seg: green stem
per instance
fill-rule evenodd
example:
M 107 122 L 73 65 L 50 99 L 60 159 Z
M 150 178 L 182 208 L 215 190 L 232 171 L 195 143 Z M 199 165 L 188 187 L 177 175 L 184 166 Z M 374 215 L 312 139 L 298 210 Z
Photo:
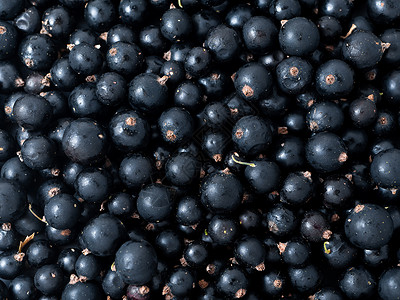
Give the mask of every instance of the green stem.
M 232 155 L 232 159 L 235 163 L 248 166 L 252 167 L 256 167 L 255 163 L 251 163 L 245 162 L 240 161 L 235 158 L 235 155 Z

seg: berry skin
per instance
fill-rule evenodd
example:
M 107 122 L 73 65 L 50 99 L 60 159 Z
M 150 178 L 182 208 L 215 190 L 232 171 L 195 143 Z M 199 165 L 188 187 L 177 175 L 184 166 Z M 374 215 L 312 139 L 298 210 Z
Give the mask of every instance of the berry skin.
M 100 273 L 100 266 L 99 261 L 94 254 L 86 254 L 88 255 L 81 254 L 77 260 L 75 265 L 75 269 L 78 276 L 82 276 L 86 278 L 88 280 L 92 280 L 96 278 Z
M 221 274 L 219 279 L 217 283 L 217 289 L 224 295 L 230 298 L 242 298 L 246 294 L 248 286 L 248 280 L 244 272 L 240 269 L 236 267 L 232 267 L 230 268 L 226 268 Z
M 136 44 L 124 42 L 120 41 L 115 43 L 110 46 L 107 52 L 106 59 L 107 64 L 109 68 L 113 71 L 118 73 L 122 75 L 130 77 L 138 74 L 141 72 L 144 60 L 142 51 Z
M 194 77 L 199 77 L 205 75 L 209 69 L 211 61 L 211 57 L 210 53 L 206 49 L 199 47 L 195 47 L 190 50 L 186 56 L 184 68 L 185 67 L 186 72 L 191 76 Z
M 298 0 L 274 0 L 270 2 L 269 10 L 269 14 L 272 16 L 278 21 L 291 19 L 291 18 L 300 16 L 301 12 L 301 6 Z
M 194 225 L 201 221 L 203 214 L 203 210 L 199 201 L 193 197 L 187 196 L 179 200 L 177 207 L 176 219 L 179 224 L 190 226 L 190 225 Z
M 322 15 L 325 15 L 337 18 L 338 20 L 343 21 L 347 20 L 350 16 L 353 10 L 353 2 L 345 0 L 323 0 L 320 4 Z
M 103 74 L 96 83 L 96 93 L 98 100 L 102 103 L 106 105 L 115 106 L 123 102 L 127 94 L 127 87 L 125 79 L 120 75 L 116 73 L 112 72 L 108 72 Z
M 197 84 L 190 81 L 184 81 L 175 89 L 174 98 L 174 106 L 184 108 L 191 113 L 196 112 L 201 109 L 203 103 L 202 102 L 203 94 L 200 88 Z
M 193 120 L 189 112 L 182 108 L 176 108 L 174 107 L 164 111 L 161 115 L 158 120 L 158 124 L 163 140 L 168 143 L 173 144 L 180 144 L 186 141 L 190 138 L 193 131 Z
M 264 262 L 266 253 L 263 245 L 259 239 L 252 237 L 244 237 L 238 241 L 236 241 L 235 245 L 234 254 L 236 259 L 244 266 L 254 268 L 259 271 L 263 271 L 265 267 Z
M 164 109 L 167 103 L 168 95 L 168 88 L 165 83 L 166 78 L 163 77 L 161 78 L 154 74 L 148 73 L 142 73 L 134 78 L 129 84 L 129 102 L 132 107 L 144 113 L 157 114 Z
M 287 236 L 293 232 L 297 224 L 297 220 L 295 214 L 289 209 L 281 205 L 274 205 L 268 212 L 265 219 L 266 224 L 265 224 L 270 232 L 277 236 Z
M 235 56 L 239 53 L 240 49 L 240 40 L 239 36 L 235 30 L 225 25 L 219 25 L 209 30 L 205 42 L 206 48 L 212 53 L 215 60 L 223 63 L 227 62 L 232 61 Z
M 309 265 L 303 268 L 297 268 L 293 267 L 289 269 L 289 276 L 293 286 L 297 290 L 303 293 L 312 291 L 316 289 L 320 283 L 322 279 L 319 270 L 313 265 Z
M 67 194 L 58 194 L 49 200 L 44 207 L 44 215 L 46 220 L 49 225 L 57 229 L 62 230 L 73 228 L 77 223 L 79 219 L 81 211 L 80 203 L 72 196 Z
M 252 16 L 253 15 L 253 11 L 250 5 L 240 4 L 231 9 L 226 15 L 225 20 L 226 23 L 233 28 L 239 30 L 243 27 L 244 23 L 249 20 Z
M 137 199 L 137 209 L 140 216 L 144 219 L 149 222 L 158 222 L 166 220 L 171 214 L 173 209 L 173 198 L 172 191 L 166 187 L 160 184 L 150 184 L 141 189 Z
M 325 102 L 316 103 L 309 107 L 308 112 L 306 118 L 306 122 L 310 131 L 313 132 L 318 132 L 327 131 L 336 132 L 340 130 L 343 125 L 344 121 L 344 115 L 341 109 L 338 105 L 333 102 L 323 101 Z
M 25 9 L 25 11 L 20 13 L 19 15 L 15 17 L 14 22 L 16 27 L 21 31 L 26 34 L 32 34 L 38 31 L 39 27 L 40 27 L 41 21 L 39 12 L 36 7 L 32 6 L 32 7 Z
M 375 183 L 382 187 L 391 189 L 396 190 L 400 187 L 400 171 L 398 162 L 400 159 L 400 150 L 396 149 L 387 149 L 389 150 L 382 151 L 375 156 L 371 164 L 370 170 L 371 176 Z
M 308 262 L 310 258 L 311 253 L 311 249 L 309 244 L 305 240 L 301 239 L 295 239 L 286 243 L 282 243 L 278 244 L 278 249 L 280 246 L 280 251 L 284 262 L 290 266 L 299 267 L 305 266 Z
M 397 67 L 399 65 L 400 61 L 400 56 L 398 52 L 400 39 L 400 30 L 392 28 L 385 30 L 380 36 L 381 40 L 387 42 L 385 43 L 390 43 L 390 48 L 386 49 L 383 55 L 381 62 L 386 65 L 396 66 Z
M 68 104 L 70 109 L 72 113 L 75 117 L 99 117 L 102 111 L 103 107 L 102 103 L 98 99 L 96 93 L 96 86 L 92 83 L 84 83 L 77 86 L 69 95 L 68 100 Z
M 374 21 L 380 25 L 388 25 L 397 21 L 400 19 L 400 6 L 398 2 L 394 0 L 382 0 L 384 1 L 376 0 L 368 0 L 367 3 L 368 14 Z
M 50 244 L 46 241 L 33 241 L 29 246 L 29 247 L 26 252 L 27 260 L 30 266 L 39 267 L 54 262 L 56 259 L 56 252 Z
M 321 96 L 331 98 L 335 98 L 345 96 L 349 94 L 352 91 L 354 83 L 354 73 L 350 66 L 345 62 L 340 60 L 334 59 L 326 62 L 319 67 L 316 72 L 315 79 L 315 83 L 317 91 Z
M 73 21 L 68 10 L 62 6 L 55 6 L 46 10 L 43 15 L 42 20 L 43 28 L 53 37 L 58 39 L 66 36 L 72 32 L 73 28 Z
M 332 268 L 341 269 L 346 268 L 351 266 L 359 253 L 358 249 L 350 244 L 344 237 L 342 234 L 333 234 L 329 239 L 323 243 L 323 247 L 321 247 L 323 254 L 326 259 L 328 263 Z
M 123 24 L 118 24 L 114 26 L 108 31 L 107 38 L 107 45 L 111 45 L 115 43 L 120 41 L 122 42 L 133 43 L 137 42 L 138 38 L 137 33 L 133 31 L 131 27 Z
M 278 30 L 273 22 L 269 19 L 263 16 L 254 16 L 247 21 L 243 26 L 242 32 L 243 36 L 243 40 L 246 47 L 250 51 L 255 54 L 262 54 L 266 53 L 274 48 L 274 41 L 276 41 L 278 36 Z
M 332 233 L 329 229 L 329 224 L 325 216 L 321 213 L 317 211 L 308 211 L 304 216 L 302 220 L 300 230 L 301 234 L 307 241 L 312 242 L 317 242 L 321 241 L 325 239 L 329 239 Z
M 313 194 L 314 190 L 314 186 L 313 181 L 311 177 L 311 172 L 294 172 L 289 174 L 283 182 L 281 192 L 280 190 L 281 201 L 288 204 L 296 206 L 303 205 L 310 200 Z
M 84 17 L 86 22 L 90 28 L 99 32 L 103 32 L 109 30 L 116 18 L 116 10 L 111 0 L 91 0 L 85 6 L 84 13 Z
M 13 116 L 14 118 L 20 126 L 28 130 L 37 130 L 45 128 L 50 122 L 53 115 L 53 111 L 51 105 L 45 98 L 33 95 L 29 95 L 27 94 L 16 101 L 13 108 Z
M 21 61 L 24 65 L 30 69 L 35 70 L 45 70 L 49 68 L 55 60 L 57 56 L 56 48 L 53 41 L 49 36 L 41 34 L 34 34 L 26 37 L 24 39 L 21 43 L 19 49 L 19 56 Z
M 346 148 L 341 138 L 336 135 L 332 133 L 326 132 L 322 132 L 314 135 L 309 139 L 306 148 L 306 157 L 309 164 L 315 169 L 319 172 L 325 173 L 332 172 L 337 170 L 347 161 L 348 157 Z
M 375 120 L 377 116 L 377 111 L 376 104 L 368 99 L 364 99 L 360 98 L 355 100 L 351 102 L 349 109 L 349 113 L 354 125 L 360 128 L 364 128 L 372 124 Z
M 232 139 L 235 145 L 243 154 L 248 155 L 254 155 L 261 152 L 267 150 L 269 146 L 272 141 L 272 132 L 270 127 L 268 123 L 263 119 L 257 116 L 247 116 L 240 119 L 235 125 L 232 131 Z
M 317 25 L 319 29 L 321 37 L 321 40 L 323 40 L 327 42 L 331 42 L 332 40 L 336 41 L 339 39 L 340 35 L 342 32 L 342 26 L 340 22 L 335 17 L 329 16 L 322 16 L 318 21 Z
M 54 142 L 45 136 L 35 136 L 37 137 L 28 138 L 23 144 L 21 148 L 21 154 L 24 164 L 30 168 L 36 170 L 41 170 L 53 167 L 55 162 L 56 148 Z
M 75 120 L 69 125 L 65 131 L 62 142 L 62 147 L 64 152 L 71 160 L 85 165 L 98 163 L 103 160 L 106 150 L 106 139 L 104 131 L 96 121 L 88 118 L 82 118 Z
M 271 90 L 273 81 L 271 73 L 264 67 L 260 64 L 256 63 L 249 63 L 240 68 L 237 72 L 234 78 L 234 82 L 237 93 L 244 99 L 250 101 L 257 101 L 261 99 L 269 94 Z
M 135 242 L 137 241 L 128 241 L 119 248 L 116 254 L 115 261 L 115 265 L 117 272 L 127 284 L 143 285 L 150 281 L 156 272 L 157 264 L 157 255 L 151 244 L 145 241 Z
M 359 30 L 357 30 L 344 40 L 342 48 L 342 52 L 344 59 L 348 61 L 356 67 L 356 68 L 361 69 L 371 68 L 375 66 L 381 59 L 385 50 L 385 49 L 390 46 L 384 43 L 376 36 L 372 33 Z
M 183 40 L 189 37 L 191 33 L 192 29 L 192 24 L 190 16 L 182 9 L 168 9 L 163 15 L 161 19 L 160 28 L 161 32 L 165 38 L 169 40 L 174 42 Z
M 252 161 L 252 165 L 247 165 L 244 171 L 244 175 L 247 181 L 253 189 L 255 193 L 262 195 L 267 194 L 277 189 L 279 185 L 280 178 L 281 172 L 279 166 L 275 163 L 270 161 L 264 160 L 257 160 L 253 162 Z
M 107 256 L 114 255 L 118 248 L 127 238 L 127 234 L 124 226 L 121 221 L 117 218 L 109 214 L 101 214 L 101 215 L 89 221 L 83 229 L 80 238 L 80 243 L 83 249 L 87 248 L 94 255 L 102 257 Z
M 126 286 L 125 282 L 122 279 L 120 275 L 116 271 L 108 270 L 102 281 L 102 287 L 105 293 L 110 296 L 114 298 L 119 298 L 123 296 L 125 294 Z
M 64 281 L 62 269 L 58 266 L 54 264 L 55 265 L 47 265 L 43 266 L 36 271 L 34 278 L 35 287 L 42 293 L 46 295 L 53 295 L 58 293 L 63 286 Z
M 6 62 L 0 62 L 0 91 L 3 93 L 13 92 L 14 91 L 18 88 L 24 85 L 24 82 L 20 76 L 18 71 L 13 63 L 5 61 Z M 10 113 L 6 111 L 5 111 L 8 116 Z M 12 98 L 12 94 L 11 97 L 9 98 Z
M 13 156 L 16 147 L 14 139 L 7 133 L 7 131 L 0 129 L 0 162 L 4 162 Z
M 172 273 L 167 280 L 167 283 L 163 290 L 163 294 L 167 296 L 171 294 L 178 297 L 184 297 L 189 295 L 193 289 L 194 284 L 195 280 L 194 276 L 191 271 L 187 268 L 183 268 L 179 267 L 179 268 L 175 269 Z
M 17 41 L 18 33 L 15 27 L 12 25 L 6 22 L 2 21 L 0 21 L 0 59 L 3 60 L 11 57 L 15 51 L 17 47 Z
M 201 202 L 210 212 L 220 214 L 228 214 L 236 210 L 239 206 L 242 199 L 243 191 L 242 187 L 240 182 L 236 176 L 232 174 L 216 173 L 210 175 L 202 181 L 201 192 Z
M 287 135 L 279 144 L 279 146 L 275 153 L 275 160 L 281 168 L 289 170 L 290 168 L 295 170 L 304 165 L 305 158 L 304 151 L 304 142 L 298 137 Z
M 72 34 L 71 32 L 69 39 L 69 43 L 73 45 L 77 45 L 83 42 L 87 43 L 93 46 L 94 46 L 99 43 L 98 37 L 96 36 L 94 32 L 89 29 L 76 29 Z
M 298 94 L 302 92 L 311 84 L 312 80 L 313 73 L 313 69 L 310 63 L 303 59 L 296 57 L 292 57 L 285 59 L 276 66 L 276 72 L 277 82 L 281 90 L 289 94 Z
M 15 253 L 17 251 L 5 251 L 0 254 L 0 275 L 2 279 L 11 280 L 18 276 L 19 275 L 24 271 L 24 266 L 25 260 L 24 262 L 23 254 L 22 256 Z
M 282 50 L 285 54 L 293 56 L 298 56 L 302 57 L 312 53 L 313 51 L 317 49 L 320 39 L 318 29 L 314 23 L 308 19 L 301 17 L 296 17 L 288 20 L 281 28 L 279 34 L 279 43 Z
M 148 7 L 148 1 L 144 0 L 122 0 L 119 5 L 119 12 L 122 22 L 129 25 L 140 25 L 145 19 L 147 15 Z
M 344 294 L 350 299 L 354 299 L 369 298 L 373 296 L 376 287 L 376 283 L 373 277 L 369 271 L 362 267 L 352 267 L 345 272 L 342 279 L 340 280 L 339 285 Z
M 87 43 L 83 42 L 73 47 L 69 54 L 69 63 L 71 67 L 76 73 L 86 76 L 95 74 L 101 70 L 102 64 L 102 56 L 100 51 L 93 46 Z
M 341 176 L 339 177 L 334 177 L 328 178 L 324 181 L 323 186 L 323 195 L 324 205 L 329 208 L 334 207 L 344 207 L 348 205 L 352 199 L 353 193 L 353 184 L 346 178 Z
M 275 270 L 270 270 L 272 271 L 268 271 L 263 275 L 262 280 L 262 284 L 263 292 L 264 292 L 266 296 L 276 296 L 280 295 L 285 288 L 287 284 L 287 280 L 286 276 L 280 273 L 279 271 Z
M 314 299 L 325 300 L 342 300 L 343 298 L 342 294 L 338 290 L 330 288 L 323 288 L 313 295 L 311 296 L 314 297 L 316 298 Z
M 151 181 L 151 177 L 154 171 L 152 161 L 146 156 L 139 154 L 131 154 L 123 159 L 120 165 L 119 170 L 119 176 L 121 180 L 125 186 L 131 189 L 140 189 L 143 185 L 148 183 Z
M 215 215 L 210 221 L 208 225 L 206 234 L 210 237 L 212 241 L 218 245 L 228 245 L 232 244 L 238 235 L 238 227 L 235 221 L 229 218 L 217 215 Z
M 78 79 L 79 81 L 78 75 L 72 68 L 69 62 L 68 57 L 64 57 L 59 59 L 55 61 L 50 70 L 51 80 L 54 85 L 60 89 L 64 91 L 69 91 L 74 89 L 78 84 Z
M 25 192 L 21 188 L 16 182 L 4 179 L 0 179 L 0 222 L 3 223 L 13 222 L 19 218 L 22 215 L 27 204 L 27 200 Z
M 398 299 L 400 298 L 400 294 L 399 290 L 400 282 L 399 277 L 400 279 L 400 268 L 398 267 L 393 267 L 395 268 L 388 269 L 382 274 L 379 280 L 378 290 L 380 297 L 384 300 L 394 299 Z
M 363 249 L 369 249 L 371 250 L 380 248 L 389 242 L 393 233 L 393 222 L 388 212 L 383 208 L 374 204 L 360 204 L 353 208 L 348 216 L 345 223 L 345 233 L 350 242 L 356 246 Z
M 9 291 L 11 295 L 14 299 L 35 299 L 36 296 L 37 298 L 37 291 L 33 281 L 33 278 L 29 276 L 23 275 L 21 275 L 17 277 L 12 281 L 11 282 L 9 286 Z M 1 297 L 2 296 L 4 295 L 0 293 Z
M 166 163 L 165 168 L 166 173 L 166 177 L 173 185 L 182 186 L 186 186 L 190 185 L 195 182 L 199 176 L 200 172 L 200 165 L 196 158 L 192 155 L 188 153 L 178 153 L 170 158 Z
M 192 15 L 193 31 L 193 32 L 199 39 L 204 40 L 207 35 L 208 31 L 212 28 L 220 24 L 221 22 L 220 16 L 213 10 L 205 8 L 198 11 Z
M 95 283 L 91 281 L 86 282 L 82 282 L 78 281 L 77 283 L 71 283 L 67 284 L 62 292 L 61 297 L 62 300 L 92 300 L 101 299 L 105 297 L 100 287 Z
M 143 149 L 148 145 L 150 138 L 150 128 L 148 122 L 139 114 L 134 111 L 129 110 L 127 111 L 123 111 L 115 114 L 111 120 L 109 124 L 110 137 L 116 147 L 121 150 L 125 152 L 136 151 Z
M 385 75 L 384 80 L 383 78 L 382 88 L 384 99 L 390 103 L 396 106 L 398 106 L 400 102 L 400 95 L 399 91 L 400 79 L 400 72 L 396 70 L 393 71 Z
M 112 184 L 112 179 L 110 175 L 105 169 L 88 168 L 81 171 L 77 177 L 75 181 L 74 186 L 77 195 L 85 201 L 89 203 L 100 203 L 109 196 L 111 190 Z

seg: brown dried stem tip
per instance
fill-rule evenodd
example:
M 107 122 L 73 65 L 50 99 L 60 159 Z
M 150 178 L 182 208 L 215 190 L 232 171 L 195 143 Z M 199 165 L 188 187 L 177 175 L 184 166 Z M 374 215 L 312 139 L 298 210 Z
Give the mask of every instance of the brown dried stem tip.
M 382 50 L 382 52 L 386 52 L 384 51 L 387 50 L 391 45 L 391 43 L 386 43 L 382 42 L 381 44 Z
M 109 48 L 109 53 L 111 56 L 115 56 L 117 53 L 117 49 L 115 48 L 111 48 L 110 50 Z
M 235 298 L 238 299 L 239 299 L 245 296 L 247 291 L 244 289 L 239 289 L 235 294 Z
M 297 76 L 299 73 L 299 69 L 296 67 L 294 66 L 290 68 L 289 72 L 291 76 Z
M 365 206 L 360 204 L 358 205 L 354 208 L 354 212 L 357 213 L 361 212 L 364 208 Z
M 235 134 L 236 138 L 241 139 L 244 133 L 242 129 L 240 128 L 236 130 Z
M 242 89 L 243 94 L 247 97 L 252 97 L 254 95 L 254 91 L 250 86 L 245 84 Z
M 352 32 L 358 27 L 354 24 L 352 24 L 349 30 L 345 36 L 341 36 L 342 39 L 345 39 L 352 34 Z
M 347 153 L 343 152 L 339 155 L 338 161 L 342 163 L 347 161 L 348 157 Z
M 132 117 L 129 117 L 125 119 L 125 124 L 129 126 L 135 126 L 136 124 L 136 118 Z
M 336 80 L 334 75 L 330 74 L 328 76 L 327 74 L 325 81 L 327 85 L 333 85 L 331 84 L 335 83 Z
M 176 136 L 172 130 L 168 130 L 166 133 L 166 138 L 170 141 L 175 141 L 177 137 Z
M 169 78 L 166 74 L 165 76 L 163 76 L 157 79 L 157 82 L 161 85 L 165 85 Z
M 282 281 L 278 279 L 275 279 L 273 283 L 274 287 L 280 289 L 282 286 Z

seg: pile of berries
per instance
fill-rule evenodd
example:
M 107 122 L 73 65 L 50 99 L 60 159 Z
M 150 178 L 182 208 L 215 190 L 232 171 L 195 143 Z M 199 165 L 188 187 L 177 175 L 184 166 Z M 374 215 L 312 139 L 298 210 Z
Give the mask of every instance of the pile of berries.
M 289 300 L 400 299 L 400 0 L 0 0 L 0 299 L 31 300 L 153 300 L 285 299 Z

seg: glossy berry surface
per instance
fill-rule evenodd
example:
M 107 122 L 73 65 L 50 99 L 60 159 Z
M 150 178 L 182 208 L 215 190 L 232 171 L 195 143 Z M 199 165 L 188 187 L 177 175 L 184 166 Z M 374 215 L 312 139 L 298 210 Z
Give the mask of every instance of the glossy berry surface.
M 399 298 L 400 178 L 400 2 L 395 0 L 176 0 L 0 0 L 0 299 L 53 300 L 159 300 L 261 299 L 332 300 L 357 299 L 394 300 Z

